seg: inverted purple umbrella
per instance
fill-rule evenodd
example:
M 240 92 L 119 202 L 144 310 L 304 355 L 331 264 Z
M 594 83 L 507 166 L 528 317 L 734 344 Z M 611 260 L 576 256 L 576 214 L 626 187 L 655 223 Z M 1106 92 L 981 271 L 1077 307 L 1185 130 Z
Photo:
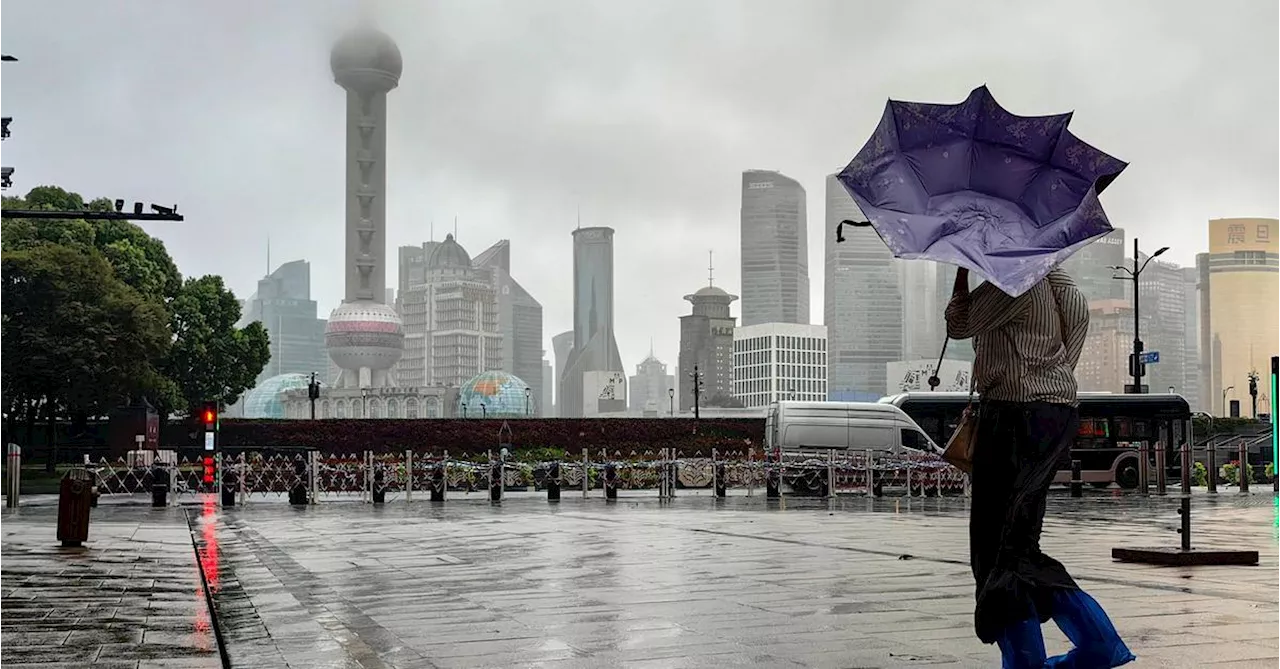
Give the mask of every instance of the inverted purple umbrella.
M 837 241 L 843 241 L 842 225 L 871 225 L 896 257 L 933 260 L 969 268 L 1012 296 L 1021 295 L 1073 253 L 1112 229 L 1097 197 L 1128 165 L 1082 141 L 1066 128 L 1073 114 L 1026 117 L 1008 113 L 983 86 L 974 90 L 964 102 L 952 105 L 889 101 L 875 133 L 838 177 L 869 221 L 844 221 L 837 228 Z

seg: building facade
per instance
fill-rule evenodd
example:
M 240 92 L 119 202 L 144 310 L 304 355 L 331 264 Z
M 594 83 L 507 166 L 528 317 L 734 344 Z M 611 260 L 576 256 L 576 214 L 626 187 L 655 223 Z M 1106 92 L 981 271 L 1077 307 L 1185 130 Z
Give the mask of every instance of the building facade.
M 1270 356 L 1277 355 L 1277 343 L 1280 339 L 1280 276 L 1280 249 L 1277 238 L 1277 218 L 1234 218 L 1210 220 L 1209 225 L 1209 252 L 1204 257 L 1200 278 L 1207 281 L 1207 290 L 1201 285 L 1201 375 L 1209 378 L 1205 405 L 1211 404 L 1214 415 L 1226 415 L 1230 399 L 1240 400 L 1243 416 L 1249 413 L 1248 376 L 1254 371 L 1265 381 L 1259 383 L 1261 393 L 1265 393 Z
M 706 405 L 725 404 L 733 398 L 733 363 L 732 354 L 736 321 L 731 312 L 731 304 L 739 298 L 715 286 L 709 285 L 683 298 L 692 304 L 691 313 L 680 317 L 680 344 L 678 367 L 683 372 L 676 380 L 679 406 L 692 407 L 694 402 L 694 379 L 691 375 L 696 369 L 701 386 L 699 403 Z
M 503 336 L 503 370 L 523 380 L 532 388 L 536 398 L 541 399 L 544 384 L 551 381 L 543 378 L 543 310 L 541 304 L 511 276 L 510 240 L 501 240 L 472 259 L 476 269 L 487 271 L 497 296 L 499 313 L 499 329 Z M 551 406 L 538 404 L 540 411 L 549 411 Z
M 238 328 L 254 321 L 260 321 L 269 334 L 271 358 L 256 380 L 259 384 L 268 378 L 289 374 L 305 374 L 316 373 L 327 380 L 328 360 L 324 335 L 326 321 L 317 317 L 317 303 L 310 298 L 310 269 L 308 261 L 298 260 L 283 264 L 258 282 L 257 289 L 245 302 Z
M 810 292 L 808 266 L 806 192 L 798 182 L 777 172 L 750 170 L 742 174 L 741 227 L 741 261 L 742 325 L 773 322 L 810 323 Z
M 1112 268 L 1119 266 L 1129 266 L 1132 260 L 1126 261 L 1125 230 L 1117 228 L 1106 235 L 1085 246 L 1062 263 L 1062 269 L 1071 276 L 1081 291 L 1090 302 L 1118 299 L 1126 299 L 1125 283 L 1114 278 L 1121 274 Z
M 1103 392 L 1122 393 L 1126 384 L 1130 384 L 1132 380 L 1128 370 L 1128 356 L 1132 351 L 1133 329 L 1134 324 L 1132 307 L 1126 298 L 1090 301 L 1090 321 L 1084 350 L 1075 372 L 1079 392 Z
M 581 417 L 585 403 L 589 399 L 584 385 L 586 372 L 617 372 L 622 374 L 625 397 L 625 376 L 614 334 L 614 298 L 613 229 L 606 227 L 577 228 L 573 233 L 574 281 L 574 335 L 572 348 L 568 354 L 560 384 L 562 389 L 561 417 Z
M 560 409 L 563 404 L 562 395 L 563 391 L 562 380 L 565 366 L 568 360 L 569 355 L 573 348 L 574 332 L 570 330 L 558 334 L 552 337 L 552 347 L 554 358 L 554 369 L 555 411 L 554 415 L 558 417 L 564 416 Z
M 405 328 L 405 355 L 396 369 L 397 384 L 406 387 L 436 387 L 457 388 L 480 373 L 503 368 L 503 337 L 499 325 L 499 308 L 494 282 L 488 271 L 474 268 L 468 253 L 449 234 L 444 241 L 434 247 L 426 265 L 422 284 L 415 285 L 401 295 L 399 300 Z
M 747 408 L 763 407 L 780 400 L 825 401 L 828 395 L 827 380 L 828 361 L 827 354 L 827 326 L 783 323 L 767 323 L 735 328 L 733 343 L 734 396 Z
M 636 374 L 630 377 L 629 382 L 630 388 L 628 402 L 628 409 L 633 412 L 640 412 L 644 415 L 665 415 L 674 413 L 674 401 L 669 392 L 675 388 L 675 376 L 668 373 L 666 364 L 657 359 L 651 350 L 648 356 L 636 366 Z
M 843 220 L 866 220 L 835 175 L 829 175 L 826 180 L 824 317 L 830 349 L 830 399 L 848 401 L 873 401 L 885 395 L 885 365 L 904 358 L 903 332 L 908 323 L 904 317 L 903 295 L 898 263 L 875 231 L 869 227 L 845 228 L 845 242 L 836 243 L 836 226 Z M 933 346 L 933 339 L 915 344 L 922 350 Z M 918 314 L 930 308 L 922 305 Z

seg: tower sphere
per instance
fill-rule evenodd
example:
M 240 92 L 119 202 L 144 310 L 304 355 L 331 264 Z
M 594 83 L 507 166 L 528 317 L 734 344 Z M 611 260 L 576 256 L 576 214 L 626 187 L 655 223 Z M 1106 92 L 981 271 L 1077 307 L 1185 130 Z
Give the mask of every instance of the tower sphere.
M 330 63 L 335 82 L 346 88 L 375 91 L 380 90 L 387 91 L 396 87 L 402 71 L 402 57 L 396 44 L 388 35 L 371 27 L 361 27 L 348 32 L 337 41 L 331 50 Z
M 332 312 L 326 326 L 325 337 L 327 349 L 332 360 L 341 369 L 356 372 L 363 368 L 377 371 L 390 370 L 402 356 L 404 335 L 402 322 L 394 308 L 384 304 L 367 301 L 345 302 Z

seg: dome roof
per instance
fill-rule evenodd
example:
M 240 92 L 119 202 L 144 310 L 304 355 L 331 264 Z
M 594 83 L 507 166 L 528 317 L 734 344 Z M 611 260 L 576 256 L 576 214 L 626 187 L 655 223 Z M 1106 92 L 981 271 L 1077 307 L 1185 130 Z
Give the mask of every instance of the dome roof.
M 331 359 L 343 370 L 356 370 L 364 368 L 375 370 L 389 369 L 402 357 L 404 336 L 402 320 L 393 308 L 382 303 L 361 300 L 343 303 L 331 313 L 325 328 L 326 347 Z
M 436 269 L 453 267 L 470 269 L 472 265 L 472 259 L 462 246 L 456 242 L 452 234 L 447 234 L 445 240 L 433 249 L 427 263 L 427 269 Z
M 387 90 L 395 87 L 402 72 L 402 56 L 395 42 L 386 34 L 374 28 L 367 26 L 349 31 L 336 42 L 331 51 L 330 64 L 335 80 L 342 85 L 369 83 L 380 79 Z M 376 75 L 371 78 L 364 75 Z
M 536 406 L 531 394 L 525 394 L 530 387 L 520 378 L 502 371 L 493 370 L 484 372 L 474 377 L 462 385 L 459 392 L 458 416 L 472 418 L 521 418 L 536 414 Z
M 242 402 L 245 418 L 270 418 L 281 419 L 285 418 L 284 408 L 281 402 L 281 395 L 288 391 L 307 388 L 310 381 L 310 375 L 298 373 L 287 373 L 265 379 L 256 386 L 245 393 Z
M 728 293 L 722 289 L 713 285 L 709 285 L 701 288 L 690 295 L 686 295 L 684 299 L 690 301 L 701 300 L 705 298 L 714 298 L 728 303 L 737 300 L 737 296 Z

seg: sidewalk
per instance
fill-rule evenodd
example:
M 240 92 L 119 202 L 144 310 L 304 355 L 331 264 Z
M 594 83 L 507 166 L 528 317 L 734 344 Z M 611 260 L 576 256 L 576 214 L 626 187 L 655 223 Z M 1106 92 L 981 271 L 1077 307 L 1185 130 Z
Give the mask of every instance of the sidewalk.
M 3 535 L 0 568 L 3 590 L 0 600 L 0 651 L 5 669 L 28 667 L 120 669 L 216 669 L 222 666 L 190 533 L 183 509 L 109 506 L 93 509 L 88 541 L 83 548 L 62 548 L 56 538 L 56 506 L 25 506 L 16 511 L 6 510 L 0 518 L 0 531 Z

